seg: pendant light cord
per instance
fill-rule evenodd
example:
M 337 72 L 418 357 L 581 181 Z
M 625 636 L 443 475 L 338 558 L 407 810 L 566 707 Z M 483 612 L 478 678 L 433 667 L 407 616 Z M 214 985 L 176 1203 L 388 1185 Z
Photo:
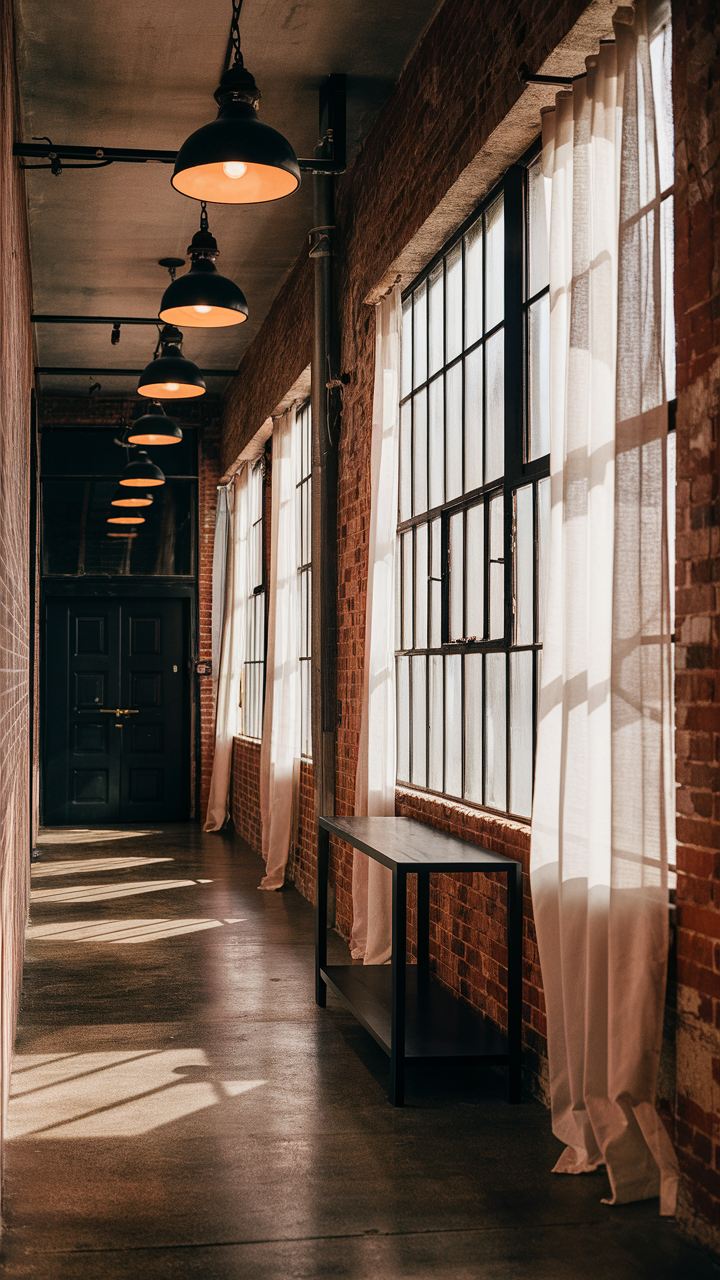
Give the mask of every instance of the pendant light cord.
M 232 0 L 232 15 L 229 44 L 229 63 L 233 66 L 242 66 L 243 62 L 241 50 L 241 41 L 239 29 L 239 18 L 243 0 Z

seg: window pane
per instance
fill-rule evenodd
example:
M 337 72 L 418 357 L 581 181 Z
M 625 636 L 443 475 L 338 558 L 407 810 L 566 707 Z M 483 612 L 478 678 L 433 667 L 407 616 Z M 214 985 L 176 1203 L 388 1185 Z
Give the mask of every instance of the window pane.
M 549 294 L 546 294 L 528 309 L 528 393 L 529 433 L 529 456 L 531 460 L 545 456 L 550 450 L 550 410 L 549 387 L 550 365 L 549 338 Z
M 528 243 L 529 251 L 527 296 L 532 297 L 549 284 L 549 263 L 548 259 L 549 239 L 549 218 L 550 180 L 543 177 L 541 155 L 528 167 L 528 194 L 527 209 L 529 225 Z
M 402 540 L 397 537 L 395 547 L 395 649 L 403 649 L 402 624 Z
M 450 641 L 463 639 L 464 634 L 464 613 L 463 609 L 464 591 L 463 585 L 464 571 L 464 515 L 462 512 L 450 517 L 450 600 L 449 637 Z
M 432 790 L 443 791 L 443 660 L 442 656 L 432 656 L 428 658 L 429 668 L 429 752 L 428 785 Z
M 532 644 L 534 639 L 534 538 L 533 515 L 533 491 L 531 485 L 518 490 L 515 495 L 515 564 L 514 568 L 515 596 L 515 644 L 520 645 Z
M 486 306 L 485 333 L 494 328 L 504 318 L 504 204 L 502 194 L 488 209 L 485 216 L 486 224 L 486 287 L 485 292 Z
M 306 660 L 300 663 L 301 689 L 301 719 L 302 731 L 301 752 L 303 756 L 310 757 L 312 753 L 311 748 L 311 726 L 310 703 L 310 662 Z
M 551 482 L 549 477 L 539 481 L 537 488 L 538 516 L 538 628 L 537 641 L 541 643 L 544 635 L 544 623 L 547 588 L 547 558 L 549 546 L 550 526 L 550 514 Z
M 501 639 L 504 634 L 504 548 L 503 527 L 504 499 L 501 495 L 492 499 L 489 505 L 490 558 L 489 573 L 489 639 Z
M 502 477 L 504 469 L 504 331 L 502 329 L 486 342 L 486 403 L 485 456 L 485 483 Z
M 483 368 L 484 349 L 480 346 L 466 358 L 465 363 L 465 492 L 471 492 L 483 484 Z
M 409 658 L 399 658 L 397 662 L 397 749 L 398 757 L 397 762 L 398 780 L 406 783 L 410 782 L 409 766 Z
M 413 497 L 415 514 L 420 513 L 427 510 L 427 391 L 422 391 L 413 398 L 413 437 L 414 453 L 413 462 L 414 492 Z
M 510 654 L 510 756 L 511 768 L 509 809 L 516 815 L 529 818 L 531 814 L 533 781 L 533 740 L 532 725 L 533 703 L 533 650 L 521 651 Z
M 462 797 L 462 655 L 447 655 L 445 662 L 445 792 L 450 795 Z
M 430 384 L 429 395 L 429 507 L 433 508 L 443 503 L 445 499 L 444 472 L 444 390 L 442 374 Z
M 484 504 L 479 504 L 467 510 L 466 523 L 467 593 L 466 610 L 467 637 L 482 640 L 485 632 L 484 619 L 485 554 L 484 549 Z
M 676 395 L 676 362 L 674 308 L 674 217 L 673 196 L 661 202 L 660 211 L 661 264 L 663 339 L 663 353 L 665 370 L 666 398 L 671 401 Z
M 483 261 L 483 249 L 482 218 L 479 219 L 465 236 L 465 347 L 470 346 L 482 336 Z
M 401 409 L 400 420 L 399 495 L 399 515 L 400 521 L 404 521 L 412 515 L 412 451 L 411 444 L 412 422 L 412 405 L 409 400 Z
M 460 241 L 448 254 L 446 260 L 446 303 L 447 313 L 446 358 L 448 362 L 455 358 L 462 351 L 462 245 Z
M 506 805 L 506 706 L 505 675 L 506 661 L 505 654 L 486 654 L 485 739 L 485 803 L 492 808 L 504 809 Z
M 430 632 L 430 647 L 439 647 L 441 643 L 441 619 L 442 597 L 441 568 L 441 520 L 438 518 L 432 522 L 431 531 L 431 609 Z
M 427 374 L 427 295 L 426 284 L 422 283 L 414 293 L 413 377 L 413 385 L 418 386 L 426 380 Z
M 415 648 L 427 648 L 427 608 L 428 594 L 427 590 L 428 568 L 428 527 L 425 523 L 416 527 L 415 534 L 416 565 L 415 570 Z
M 443 262 L 437 265 L 428 278 L 429 334 L 429 376 L 441 369 L 444 363 L 444 312 L 443 289 Z
M 402 309 L 401 365 L 401 398 L 405 398 L 412 389 L 412 294 L 403 302 Z
M 426 679 L 425 668 L 426 660 L 424 656 L 416 656 L 411 658 L 412 668 L 412 748 L 411 781 L 419 786 L 426 786 L 426 728 L 427 724 L 426 707 Z
M 403 571 L 403 630 L 402 649 L 413 649 L 413 616 L 414 594 L 413 586 L 414 570 L 413 543 L 413 530 L 409 529 L 403 534 L 402 541 Z
M 446 502 L 462 494 L 463 454 L 462 429 L 462 363 L 458 362 L 446 374 L 446 496 Z
M 483 802 L 482 736 L 483 714 L 483 702 L 482 687 L 483 673 L 482 668 L 483 658 L 481 654 L 468 653 L 464 658 L 465 678 L 465 781 L 464 792 L 467 799 L 479 804 Z

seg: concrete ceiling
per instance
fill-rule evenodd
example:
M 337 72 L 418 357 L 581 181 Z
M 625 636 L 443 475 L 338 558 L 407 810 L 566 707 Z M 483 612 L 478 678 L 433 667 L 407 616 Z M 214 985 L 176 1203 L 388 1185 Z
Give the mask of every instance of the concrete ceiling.
M 19 72 L 24 120 L 17 138 L 46 135 L 58 144 L 177 150 L 187 136 L 217 113 L 212 95 L 225 64 L 231 13 L 230 0 L 114 0 L 73 0 L 72 4 L 50 4 L 45 0 L 16 0 Z M 116 164 L 95 171 L 66 169 L 56 178 L 49 170 L 27 171 L 35 313 L 155 317 L 168 278 L 156 261 L 165 256 L 183 257 L 199 221 L 200 205 L 176 193 L 170 185 L 171 166 Z M 244 59 L 262 91 L 261 118 L 287 136 L 299 156 L 310 156 L 317 141 L 318 87 L 330 72 L 348 75 L 348 148 L 352 159 L 438 4 L 438 0 L 244 0 L 240 24 Z M 206 331 L 185 329 L 184 354 L 204 368 L 235 368 L 261 324 L 283 280 L 302 248 L 312 221 L 312 177 L 304 176 L 300 191 L 282 201 L 255 207 L 209 206 L 210 226 L 219 243 L 218 269 L 238 283 L 247 297 L 251 316 L 243 326 Z M 151 327 L 124 327 L 119 345 L 111 347 L 109 326 L 36 325 L 38 362 L 41 366 L 142 368 L 151 358 L 157 335 Z M 137 380 L 115 376 L 98 378 L 43 375 L 39 389 L 46 394 L 87 392 L 92 380 L 102 382 L 102 396 L 133 394 Z M 213 380 L 208 391 L 219 393 L 226 383 Z

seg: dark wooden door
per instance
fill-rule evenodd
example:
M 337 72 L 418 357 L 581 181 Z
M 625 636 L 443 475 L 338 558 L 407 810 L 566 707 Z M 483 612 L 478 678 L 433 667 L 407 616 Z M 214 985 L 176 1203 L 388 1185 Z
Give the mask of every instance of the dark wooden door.
M 44 821 L 48 824 L 85 824 L 179 820 L 189 814 L 189 747 L 187 689 L 187 603 L 180 600 L 105 599 L 67 600 L 49 600 L 46 607 L 44 719 L 45 723 Z

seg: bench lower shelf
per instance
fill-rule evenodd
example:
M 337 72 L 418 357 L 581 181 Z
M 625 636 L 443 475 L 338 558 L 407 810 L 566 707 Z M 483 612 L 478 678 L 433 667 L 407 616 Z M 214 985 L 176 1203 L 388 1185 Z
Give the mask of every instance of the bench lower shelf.
M 417 965 L 406 965 L 405 1061 L 429 1059 L 467 1059 L 501 1065 L 509 1062 L 507 1037 L 492 1023 L 460 1001 L 445 987 L 432 978 L 418 981 Z M 391 1049 L 392 970 L 390 965 L 333 965 L 320 969 L 321 976 L 328 988 L 334 992 L 389 1056 Z

